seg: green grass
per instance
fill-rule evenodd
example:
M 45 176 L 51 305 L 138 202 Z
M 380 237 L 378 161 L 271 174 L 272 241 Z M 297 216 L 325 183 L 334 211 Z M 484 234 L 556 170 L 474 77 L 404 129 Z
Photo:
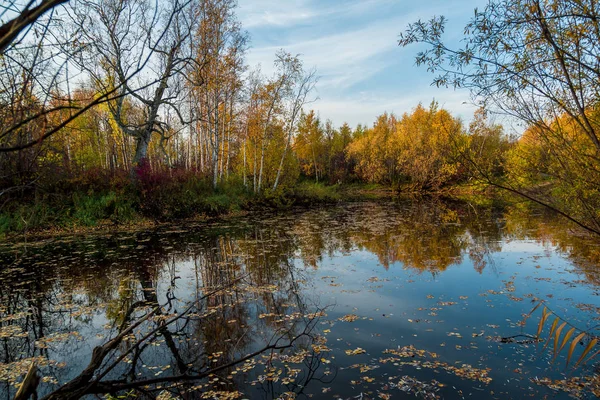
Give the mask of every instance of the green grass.
M 392 198 L 398 194 L 397 190 L 387 186 L 375 184 L 344 184 L 328 185 L 304 180 L 291 187 L 280 187 L 276 190 L 267 190 L 258 196 L 233 177 L 229 182 L 221 184 L 214 190 L 210 181 L 193 176 L 185 176 L 174 179 L 166 179 L 160 184 L 142 187 L 131 184 L 113 188 L 107 187 L 102 189 L 89 185 L 79 190 L 75 187 L 61 193 L 37 197 L 35 201 L 27 203 L 16 199 L 0 212 L 0 237 L 14 234 L 52 229 L 73 230 L 82 227 L 92 227 L 141 223 L 151 220 L 164 222 L 187 219 L 203 216 L 218 216 L 241 210 L 271 208 L 279 209 L 288 208 L 294 205 L 311 206 L 319 204 L 330 204 L 342 201 L 374 200 Z M 473 198 L 473 193 L 467 194 L 467 188 L 463 188 L 462 192 L 467 197 Z
M 80 227 L 95 227 L 109 224 L 113 225 L 134 224 L 139 220 L 148 219 L 158 221 L 168 221 L 188 219 L 200 216 L 217 216 L 248 209 L 271 208 L 282 209 L 297 205 L 307 206 L 334 203 L 344 200 L 355 200 L 379 198 L 390 195 L 390 189 L 379 185 L 330 185 L 305 181 L 291 188 L 281 187 L 274 191 L 269 189 L 259 196 L 253 193 L 240 182 L 234 180 L 220 185 L 214 190 L 209 182 L 193 177 L 182 181 L 170 181 L 145 190 L 133 186 L 117 189 L 96 190 L 87 187 L 85 191 L 77 191 L 40 198 L 30 203 L 14 202 L 0 214 L 0 236 L 51 229 L 71 230 Z
M 306 182 L 302 182 L 292 189 L 290 195 L 294 202 L 294 203 L 299 204 L 308 205 L 322 203 L 334 203 L 340 201 L 342 197 L 339 191 L 339 185 L 328 186 L 321 183 Z
M 73 223 L 84 226 L 95 226 L 102 221 L 109 220 L 115 224 L 127 222 L 134 219 L 137 214 L 134 207 L 133 201 L 122 194 L 118 196 L 115 192 L 111 191 L 104 194 L 73 194 Z

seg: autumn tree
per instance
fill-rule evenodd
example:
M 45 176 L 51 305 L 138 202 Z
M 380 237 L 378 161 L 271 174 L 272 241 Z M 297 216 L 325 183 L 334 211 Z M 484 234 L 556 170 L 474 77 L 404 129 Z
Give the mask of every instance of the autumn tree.
M 190 65 L 190 74 L 198 84 L 192 87 L 193 113 L 198 116 L 198 121 L 193 132 L 195 144 L 201 146 L 204 141 L 201 170 L 207 169 L 211 171 L 214 188 L 228 172 L 231 155 L 231 146 L 234 139 L 233 131 L 236 127 L 234 118 L 240 107 L 241 92 L 243 84 L 242 75 L 246 69 L 244 56 L 248 45 L 248 34 L 244 32 L 234 12 L 237 4 L 234 0 L 201 0 L 199 6 L 200 20 L 192 42 L 193 56 L 201 67 Z
M 324 175 L 324 157 L 325 146 L 324 139 L 324 130 L 319 118 L 313 109 L 307 113 L 303 113 L 300 117 L 298 128 L 298 133 L 295 139 L 294 148 L 299 161 L 300 167 L 303 174 L 308 177 L 312 177 L 319 183 L 319 176 Z
M 350 173 L 350 165 L 346 156 L 346 151 L 352 140 L 352 130 L 346 122 L 340 129 L 334 128 L 333 124 L 329 119 L 323 124 L 313 109 L 307 113 L 302 113 L 299 119 L 297 134 L 294 141 L 294 150 L 300 166 L 301 172 L 304 176 L 313 178 L 316 182 L 323 181 L 331 183 L 338 183 L 346 180 Z
M 287 137 L 282 120 L 274 119 L 264 128 L 264 108 L 260 107 L 249 116 L 247 130 L 247 136 L 244 137 L 242 153 L 239 157 L 238 163 L 245 183 L 254 193 L 264 193 L 266 188 L 271 189 L 276 182 L 278 169 L 281 164 L 281 157 L 284 157 L 283 163 L 286 173 L 279 175 L 279 185 L 289 186 L 296 182 L 299 170 L 293 152 L 285 152 Z M 258 94 L 263 98 L 266 94 L 264 90 L 272 90 L 272 87 L 266 87 Z
M 181 2 L 175 0 L 154 5 L 144 0 L 125 1 L 121 0 L 110 0 L 99 2 L 81 0 L 72 2 L 73 29 L 80 32 L 81 39 L 73 45 L 85 48 L 73 61 L 86 72 L 100 93 L 116 92 L 117 96 L 108 103 L 113 118 L 124 133 L 135 138 L 136 146 L 132 164 L 139 164 L 146 156 L 153 135 L 159 135 L 162 141 L 169 139 L 169 127 L 162 118 L 168 109 L 172 109 L 183 123 L 189 123 L 182 111 L 187 68 L 192 63 L 198 63 L 192 57 L 190 50 L 191 34 L 198 22 L 196 15 L 196 3 L 191 1 Z M 127 101 L 143 112 L 133 115 L 126 115 Z M 137 71 L 144 71 L 133 80 L 131 75 Z
M 346 181 L 351 171 L 351 166 L 346 156 L 346 151 L 352 139 L 352 130 L 348 124 L 344 123 L 339 129 L 334 130 L 330 145 L 329 153 L 330 177 L 330 182 L 341 182 Z
M 480 108 L 475 111 L 473 119 L 469 125 L 468 134 L 468 149 L 462 149 L 466 168 L 476 169 L 469 172 L 469 177 L 486 176 L 491 179 L 504 177 L 505 173 L 507 155 L 512 146 L 513 142 L 512 138 L 504 133 L 504 129 L 502 125 L 495 123 L 490 120 L 489 113 L 484 108 Z
M 462 123 L 447 111 L 439 108 L 435 101 L 430 104 L 430 109 L 425 109 L 422 105 L 418 105 L 411 114 L 405 113 L 397 124 L 395 139 L 390 148 L 397 151 L 398 172 L 407 177 L 418 189 L 431 190 L 437 190 L 449 184 L 457 182 L 460 178 L 461 161 L 457 149 L 464 145 L 460 144 L 465 140 Z
M 81 83 L 81 68 L 75 66 L 77 58 L 81 58 L 86 46 L 86 42 L 80 29 L 66 29 L 70 24 L 71 18 L 66 7 L 56 7 L 68 2 L 64 0 L 45 0 L 20 3 L 11 0 L 5 5 L 1 5 L 0 28 L 0 106 L 4 124 L 0 128 L 0 154 L 17 153 L 24 155 L 32 152 L 32 148 L 42 149 L 42 142 L 59 132 L 75 119 L 97 105 L 119 98 L 122 85 L 114 83 L 108 90 L 97 91 L 90 97 L 74 99 L 72 94 Z M 126 79 L 131 80 L 139 74 L 142 68 L 128 69 Z M 36 107 L 31 107 L 31 101 L 35 101 Z
M 248 128 L 252 133 L 254 143 L 253 178 L 253 189 L 255 193 L 260 193 L 263 188 L 263 182 L 270 169 L 270 161 L 272 153 L 275 144 L 282 135 L 282 126 L 281 121 L 277 121 L 277 115 L 280 110 L 281 102 L 287 83 L 286 78 L 282 73 L 266 81 L 257 74 L 254 81 L 251 95 L 252 99 L 251 101 L 253 116 L 248 122 L 251 124 Z
M 275 181 L 273 186 L 273 190 L 277 189 L 282 172 L 283 172 L 285 159 L 291 146 L 293 136 L 296 132 L 300 116 L 304 106 L 315 100 L 310 97 L 318 80 L 315 69 L 305 70 L 302 62 L 298 57 L 282 51 L 277 54 L 276 64 L 279 65 L 282 71 L 282 77 L 286 77 L 287 83 L 282 99 L 282 117 L 284 124 L 286 139 L 285 147 L 280 160 Z
M 253 191 L 259 193 L 263 190 L 266 176 L 274 176 L 268 182 L 272 186 L 272 190 L 276 190 L 282 178 L 282 174 L 286 171 L 293 176 L 297 176 L 297 172 L 285 167 L 287 162 L 293 154 L 289 151 L 303 105 L 310 101 L 309 96 L 313 89 L 316 81 L 315 71 L 305 71 L 300 58 L 281 50 L 276 54 L 275 63 L 276 71 L 272 77 L 266 78 L 257 70 L 252 73 L 249 80 L 245 135 L 242 152 L 244 159 L 243 165 L 244 181 L 246 177 L 248 163 L 252 162 L 253 186 Z M 270 160 L 274 157 L 277 161 L 273 167 Z
M 560 210 L 568 210 L 569 214 L 584 218 L 585 224 L 596 225 L 600 219 L 600 190 L 598 186 L 600 179 L 600 170 L 594 160 L 596 152 L 585 134 L 574 120 L 568 116 L 564 115 L 555 120 L 551 125 L 554 135 L 548 136 L 545 130 L 533 125 L 526 130 L 507 154 L 506 167 L 509 179 L 508 184 L 525 191 L 530 196 L 544 199 L 550 206 Z
M 367 182 L 376 183 L 391 183 L 396 177 L 396 171 L 397 161 L 394 153 L 395 151 L 391 144 L 391 140 L 396 131 L 396 116 L 385 113 L 378 117 L 372 128 L 364 131 L 357 129 L 355 132 L 355 138 L 348 148 L 348 156 L 355 164 L 355 172 L 360 179 Z
M 411 113 L 405 113 L 400 120 L 396 116 L 385 113 L 379 116 L 373 127 L 367 130 L 355 133 L 354 139 L 347 147 L 348 158 L 354 165 L 355 172 L 360 179 L 368 182 L 390 184 L 411 184 L 413 190 L 424 191 L 434 191 L 461 180 L 461 162 L 457 148 L 464 147 L 466 143 L 466 137 L 461 122 L 447 111 L 439 108 L 435 100 L 428 109 L 419 104 Z
M 598 27 L 599 11 L 595 1 L 555 0 L 543 2 L 539 0 L 493 0 L 482 10 L 475 10 L 475 14 L 466 27 L 463 48 L 451 48 L 443 40 L 446 19 L 442 16 L 410 24 L 398 41 L 401 46 L 417 43 L 427 43 L 427 48 L 417 54 L 416 63 L 438 74 L 433 81 L 434 85 L 469 89 L 475 101 L 486 107 L 495 109 L 521 121 L 545 141 L 562 147 L 553 157 L 569 157 L 554 161 L 572 169 L 568 174 L 580 181 L 573 186 L 586 187 L 586 171 L 597 171 L 600 149 L 599 122 L 596 111 L 599 99 L 600 73 L 597 60 L 600 54 L 600 31 Z M 575 196 L 575 204 L 562 202 L 546 190 L 542 195 L 534 188 L 492 181 L 490 182 L 553 209 L 587 230 L 600 234 L 600 225 L 597 212 L 586 195 Z M 587 145 L 573 148 L 560 126 L 562 117 L 567 117 L 577 128 Z

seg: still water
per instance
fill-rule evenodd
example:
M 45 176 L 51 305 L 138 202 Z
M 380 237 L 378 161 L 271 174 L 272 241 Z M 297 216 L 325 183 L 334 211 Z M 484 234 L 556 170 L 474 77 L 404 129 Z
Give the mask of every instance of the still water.
M 596 358 L 600 300 L 600 248 L 597 241 L 582 238 L 562 221 L 519 207 L 481 206 L 464 203 L 423 200 L 362 202 L 249 216 L 142 232 L 59 238 L 0 246 L 0 396 L 11 399 L 32 362 L 36 362 L 41 379 L 37 395 L 46 397 L 71 381 L 62 396 L 98 398 L 185 398 L 262 399 L 285 398 L 398 399 L 406 398 L 449 399 L 595 398 L 600 392 Z M 94 347 L 104 346 L 105 352 L 91 363 Z

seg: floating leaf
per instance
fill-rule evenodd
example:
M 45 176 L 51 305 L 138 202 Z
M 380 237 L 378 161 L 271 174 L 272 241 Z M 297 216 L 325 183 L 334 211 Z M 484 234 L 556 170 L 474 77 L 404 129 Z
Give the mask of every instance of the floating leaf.
M 345 322 L 353 322 L 360 318 L 357 315 L 353 314 L 348 314 L 344 316 L 337 319 Z
M 353 350 L 351 349 L 345 350 L 345 353 L 348 355 L 356 355 L 365 353 L 367 352 L 363 349 L 359 347 Z

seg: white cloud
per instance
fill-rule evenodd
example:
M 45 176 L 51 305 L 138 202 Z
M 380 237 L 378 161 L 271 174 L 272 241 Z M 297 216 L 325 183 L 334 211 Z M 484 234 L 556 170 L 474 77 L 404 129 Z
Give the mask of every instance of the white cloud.
M 268 76 L 274 72 L 273 60 L 277 50 L 283 49 L 293 54 L 300 54 L 306 68 L 316 67 L 320 79 L 317 85 L 319 100 L 309 106 L 319 112 L 322 118 L 328 118 L 338 125 L 346 121 L 353 125 L 360 123 L 372 124 L 377 115 L 385 111 L 401 114 L 412 109 L 421 101 L 427 106 L 434 97 L 443 106 L 468 122 L 472 117 L 473 107 L 462 103 L 469 98 L 467 91 L 456 92 L 429 87 L 431 78 L 423 69 L 414 67 L 415 48 L 400 49 L 397 45 L 398 35 L 408 23 L 442 14 L 453 17 L 453 24 L 461 25 L 463 19 L 467 19 L 474 4 L 466 0 L 457 4 L 439 0 L 433 0 L 426 4 L 400 2 L 396 0 L 359 0 L 338 4 L 313 0 L 258 0 L 241 4 L 240 16 L 245 27 L 249 29 L 256 47 L 249 50 L 248 62 L 251 67 L 260 64 L 263 72 Z
M 242 2 L 239 7 L 239 14 L 244 28 L 249 29 L 265 26 L 287 26 L 294 25 L 302 21 L 310 20 L 318 15 L 318 10 L 310 6 L 310 1 L 299 0 L 289 1 L 260 0 L 256 1 Z
M 385 4 L 394 2 L 394 0 L 360 0 L 352 2 L 347 2 L 343 5 L 335 4 L 325 5 L 322 1 L 308 0 L 260 0 L 256 1 L 247 1 L 241 2 L 239 9 L 239 13 L 243 26 L 247 29 L 262 27 L 280 27 L 293 28 L 295 25 L 310 22 L 315 22 L 316 19 L 333 17 L 338 18 L 342 18 L 352 16 L 359 16 L 368 11 L 371 11 Z
M 248 60 L 250 65 L 261 64 L 265 73 L 269 75 L 273 72 L 272 60 L 276 51 L 281 48 L 293 54 L 300 54 L 305 66 L 309 68 L 316 67 L 318 74 L 321 78 L 318 87 L 322 89 L 331 88 L 347 88 L 368 78 L 379 72 L 392 62 L 393 56 L 387 61 L 381 57 L 387 52 L 391 53 L 397 49 L 396 40 L 399 28 L 408 18 L 404 17 L 378 21 L 364 28 L 302 41 L 290 41 L 281 45 L 256 48 L 250 50 Z

